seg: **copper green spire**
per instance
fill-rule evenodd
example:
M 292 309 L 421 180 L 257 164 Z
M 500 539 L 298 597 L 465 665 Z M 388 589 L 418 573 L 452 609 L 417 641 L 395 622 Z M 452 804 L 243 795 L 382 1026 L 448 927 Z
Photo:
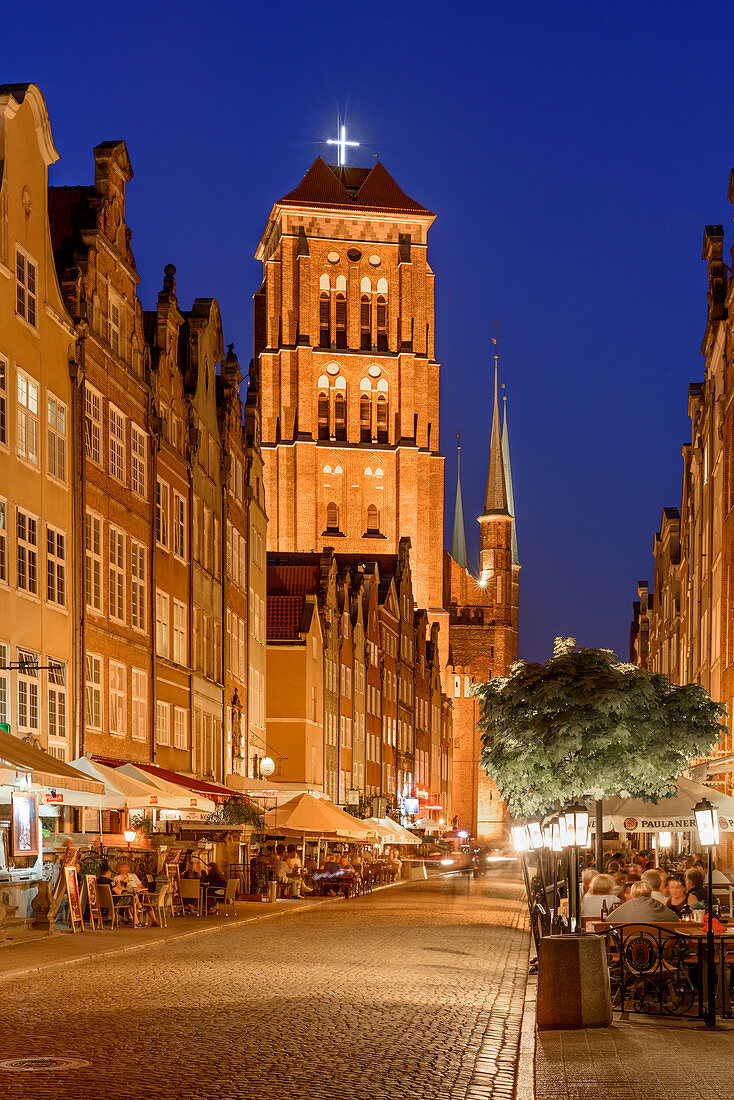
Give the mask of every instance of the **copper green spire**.
M 503 382 L 503 402 L 504 410 L 502 437 L 502 452 L 506 494 L 508 509 L 512 517 L 511 548 L 513 565 L 519 565 L 514 500 L 514 494 L 510 458 L 507 407 L 507 396 Z
M 457 482 L 451 554 L 454 561 L 463 568 L 467 569 L 466 545 L 460 477 L 460 453 L 461 449 L 460 436 L 457 432 Z

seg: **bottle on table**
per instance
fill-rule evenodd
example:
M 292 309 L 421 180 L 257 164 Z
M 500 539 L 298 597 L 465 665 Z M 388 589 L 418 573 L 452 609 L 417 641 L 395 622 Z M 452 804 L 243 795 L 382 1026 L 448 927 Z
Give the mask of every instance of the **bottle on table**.
M 601 909 L 601 920 L 606 921 L 608 914 L 608 909 L 606 899 L 603 899 Z

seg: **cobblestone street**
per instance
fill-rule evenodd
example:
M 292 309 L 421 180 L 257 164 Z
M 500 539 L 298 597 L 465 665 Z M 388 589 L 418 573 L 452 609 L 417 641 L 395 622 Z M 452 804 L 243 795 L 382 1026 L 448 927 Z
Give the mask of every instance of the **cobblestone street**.
M 520 886 L 505 880 L 473 879 L 458 875 L 394 889 L 191 940 L 58 969 L 4 983 L 0 1057 L 51 1055 L 86 1059 L 92 1066 L 57 1072 L 0 1072 L 0 1097 L 27 1100 L 38 1098 L 169 1098 L 239 1100 L 286 1097 L 367 1100 L 483 1100 L 512 1097 L 527 969 L 528 948 Z

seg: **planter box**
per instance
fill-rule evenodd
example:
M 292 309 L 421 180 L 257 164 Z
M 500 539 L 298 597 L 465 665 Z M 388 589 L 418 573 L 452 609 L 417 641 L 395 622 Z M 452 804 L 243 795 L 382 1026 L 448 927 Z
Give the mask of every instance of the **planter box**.
M 260 894 L 245 894 L 239 896 L 238 900 L 249 902 L 269 902 L 270 900 L 267 894 L 262 895 Z

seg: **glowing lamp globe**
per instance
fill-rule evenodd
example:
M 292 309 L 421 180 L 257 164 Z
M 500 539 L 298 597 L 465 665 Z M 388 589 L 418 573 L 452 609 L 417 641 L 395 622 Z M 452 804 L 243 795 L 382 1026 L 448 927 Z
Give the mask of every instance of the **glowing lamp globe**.
M 135 840 L 136 836 L 136 830 L 126 829 L 123 832 L 125 840 L 129 845 Z
M 719 840 L 718 809 L 705 797 L 695 806 L 694 811 L 700 842 L 703 847 L 712 847 L 718 844 Z
M 265 779 L 270 778 L 274 773 L 276 769 L 275 763 L 270 757 L 266 756 L 260 761 L 259 768 L 260 776 Z

